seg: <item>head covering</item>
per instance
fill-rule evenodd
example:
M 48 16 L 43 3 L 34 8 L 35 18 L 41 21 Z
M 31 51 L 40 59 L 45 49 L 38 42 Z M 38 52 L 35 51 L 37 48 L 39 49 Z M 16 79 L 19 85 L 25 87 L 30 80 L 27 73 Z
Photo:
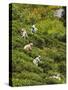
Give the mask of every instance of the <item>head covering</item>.
M 24 30 L 22 27 L 21 31 L 23 32 Z
M 33 44 L 34 43 L 30 43 L 31 47 Z
M 34 28 L 35 28 L 35 25 L 31 26 Z
M 39 55 L 38 57 L 40 58 L 42 56 Z
M 21 30 L 22 32 L 26 31 L 23 27 Z

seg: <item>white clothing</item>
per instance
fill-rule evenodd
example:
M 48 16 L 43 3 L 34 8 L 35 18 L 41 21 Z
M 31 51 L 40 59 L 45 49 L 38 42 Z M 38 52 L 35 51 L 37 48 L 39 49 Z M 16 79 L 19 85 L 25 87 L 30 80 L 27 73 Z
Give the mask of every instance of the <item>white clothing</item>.
M 33 61 L 33 62 L 37 67 L 38 65 L 38 64 L 40 61 L 40 57 L 36 57 Z

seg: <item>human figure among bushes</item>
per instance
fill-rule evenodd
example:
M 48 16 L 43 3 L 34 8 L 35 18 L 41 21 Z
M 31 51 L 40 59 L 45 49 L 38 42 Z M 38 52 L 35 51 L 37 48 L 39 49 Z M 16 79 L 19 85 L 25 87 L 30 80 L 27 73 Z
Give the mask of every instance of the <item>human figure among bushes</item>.
M 57 74 L 55 75 L 48 77 L 51 78 L 61 80 L 60 74 Z
M 24 50 L 28 52 L 28 51 L 32 51 L 32 49 L 33 43 L 30 43 L 24 46 Z
M 33 61 L 33 62 L 37 67 L 38 65 L 38 63 L 42 61 L 40 61 L 41 57 L 40 55 L 36 57 Z
M 37 29 L 38 30 L 35 25 L 32 25 L 32 26 L 31 30 L 32 34 L 36 33 Z
M 21 34 L 24 39 L 27 38 L 28 38 L 28 36 L 27 32 L 23 27 L 21 30 Z

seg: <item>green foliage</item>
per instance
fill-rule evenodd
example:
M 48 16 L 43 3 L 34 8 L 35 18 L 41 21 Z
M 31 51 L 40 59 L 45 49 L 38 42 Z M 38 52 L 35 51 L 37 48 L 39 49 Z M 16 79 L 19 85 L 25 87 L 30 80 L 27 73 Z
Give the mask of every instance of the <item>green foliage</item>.
M 63 76 L 66 77 L 66 63 L 65 62 L 61 62 L 60 64 L 59 62 L 58 68 L 59 72 L 63 74 L 61 75 L 65 75 Z
M 53 6 L 31 5 L 13 4 L 12 5 L 12 10 L 10 6 L 10 11 L 12 11 L 12 79 L 12 86 L 20 86 L 33 85 L 56 84 L 61 84 L 66 82 L 66 33 L 63 20 L 61 20 L 53 16 L 55 10 L 59 8 L 64 8 L 60 6 Z M 26 44 L 30 43 L 31 41 L 34 44 L 31 52 L 25 52 L 23 49 L 23 48 Z M 21 28 L 25 28 L 28 34 L 28 38 L 26 39 L 22 38 L 20 32 Z M 38 56 L 39 54 L 41 57 L 41 61 L 38 66 L 34 65 L 33 63 L 33 59 Z M 55 74 L 56 73 L 60 73 L 61 75 L 61 80 L 53 79 L 52 79 L 48 77 Z M 36 24 L 36 26 L 38 29 L 36 33 L 34 34 L 31 33 L 31 28 L 32 24 Z M 11 18 L 10 21 L 11 23 Z M 9 61 L 10 62 L 11 64 L 11 61 Z M 11 29 L 11 26 L 10 27 Z M 10 73 L 11 75 L 11 72 Z
M 13 85 L 14 86 L 24 86 L 37 85 L 41 85 L 41 83 L 33 80 L 25 79 L 21 80 L 17 79 L 12 79 Z
M 51 78 L 47 79 L 46 80 L 46 84 L 58 84 L 63 83 L 61 79 L 61 81 L 56 79 L 51 79 L 53 78 L 49 79 Z

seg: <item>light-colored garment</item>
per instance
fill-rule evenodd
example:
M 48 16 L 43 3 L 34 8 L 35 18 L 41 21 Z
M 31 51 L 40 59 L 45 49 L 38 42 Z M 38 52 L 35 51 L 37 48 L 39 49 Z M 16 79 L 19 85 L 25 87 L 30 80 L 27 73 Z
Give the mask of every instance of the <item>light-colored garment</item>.
M 35 26 L 34 24 L 31 29 L 31 32 L 34 33 L 38 30 Z
M 59 74 L 55 75 L 49 77 L 52 78 L 56 79 L 61 80 L 61 78 Z
M 29 43 L 31 44 L 28 44 L 24 46 L 24 50 L 28 51 L 32 50 L 33 43 Z
M 37 67 L 39 62 L 40 62 L 40 59 L 41 58 L 37 57 L 33 60 L 33 62 Z
M 28 37 L 27 32 L 25 31 L 22 32 L 22 37 L 24 38 Z

